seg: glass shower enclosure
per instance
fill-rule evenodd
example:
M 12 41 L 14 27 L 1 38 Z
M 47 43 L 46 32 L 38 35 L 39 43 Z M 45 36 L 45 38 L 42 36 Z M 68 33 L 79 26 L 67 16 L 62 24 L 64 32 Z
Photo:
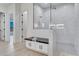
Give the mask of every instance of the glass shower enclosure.
M 57 4 L 59 3 L 54 3 L 50 5 L 51 7 L 51 16 L 50 20 L 51 18 L 51 23 L 49 23 L 56 26 L 53 26 L 53 30 L 52 28 L 53 32 L 52 31 L 53 34 L 53 54 L 56 55 L 77 55 L 77 52 L 75 48 L 75 4 L 71 3 L 72 4 L 68 3 L 70 4 L 65 3 Z
M 78 9 L 79 4 L 71 3 L 37 3 L 36 5 L 36 3 L 32 6 L 34 6 L 34 23 L 33 25 L 34 29 L 39 30 L 37 29 L 41 30 L 40 29 L 46 30 L 45 29 L 49 31 L 49 29 L 52 33 L 52 37 L 54 38 L 50 39 L 49 40 L 49 45 L 52 43 L 53 43 L 51 47 L 52 47 L 53 52 L 52 52 L 54 56 L 58 56 L 65 55 L 63 56 L 74 55 L 79 55 L 79 48 L 78 50 L 79 46 L 78 44 L 79 38 L 78 40 L 79 36 L 79 29 L 78 31 L 79 27 L 79 23 L 78 25 L 79 21 L 78 22 L 79 16 L 78 18 L 79 12 L 78 14 L 79 7 Z M 50 42 L 51 39 L 51 43 Z M 50 47 L 49 48 L 50 50 Z

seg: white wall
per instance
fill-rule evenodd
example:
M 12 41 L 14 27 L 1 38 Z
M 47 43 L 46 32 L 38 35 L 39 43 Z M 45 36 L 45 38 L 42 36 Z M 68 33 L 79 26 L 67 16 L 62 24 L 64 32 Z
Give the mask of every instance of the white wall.
M 15 17 L 14 15 L 15 19 L 15 22 L 14 20 L 15 24 L 14 27 L 15 25 L 15 29 L 13 30 L 15 30 L 14 34 L 15 38 L 15 42 L 19 42 L 20 40 L 20 23 L 21 15 L 20 17 L 21 11 L 20 12 L 21 8 L 20 10 L 20 4 L 19 3 L 15 4 Z
M 75 37 L 74 35 L 75 39 L 74 41 L 75 43 L 75 49 L 77 53 L 78 56 L 79 54 L 79 3 L 76 3 L 75 6 L 75 26 L 74 24 L 75 30 Z
M 6 7 L 5 9 L 6 6 L 4 5 L 8 5 L 6 3 L 4 4 L 0 4 L 0 12 L 6 12 Z

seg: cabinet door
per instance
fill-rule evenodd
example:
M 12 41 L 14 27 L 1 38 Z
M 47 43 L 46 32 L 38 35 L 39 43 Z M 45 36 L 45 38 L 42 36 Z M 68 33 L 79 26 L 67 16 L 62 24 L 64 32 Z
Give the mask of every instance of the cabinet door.
M 36 42 L 31 41 L 31 48 L 35 50 L 36 50 L 36 43 L 35 45 Z
M 36 50 L 40 52 L 43 51 L 43 45 L 41 43 L 37 42 L 36 43 Z
M 32 44 L 31 45 L 31 41 L 26 41 L 26 46 L 27 48 L 31 48 Z
M 37 41 L 36 46 L 36 50 L 40 52 L 45 53 L 47 54 L 48 52 L 48 45 L 43 43 L 38 43 Z
M 43 50 L 47 55 L 48 53 L 48 44 L 43 44 L 44 49 Z
M 27 48 L 36 49 L 36 47 L 35 42 L 30 41 L 26 41 L 26 46 Z

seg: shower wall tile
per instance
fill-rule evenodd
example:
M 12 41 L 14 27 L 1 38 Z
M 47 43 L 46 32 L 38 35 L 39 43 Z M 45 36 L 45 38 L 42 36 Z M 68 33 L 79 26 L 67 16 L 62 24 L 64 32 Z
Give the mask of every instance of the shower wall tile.
M 68 54 L 73 55 L 77 55 L 76 51 L 73 44 L 60 43 L 57 43 L 56 48 L 57 46 L 57 51 L 59 51 L 58 55 L 59 54 L 65 53 Z

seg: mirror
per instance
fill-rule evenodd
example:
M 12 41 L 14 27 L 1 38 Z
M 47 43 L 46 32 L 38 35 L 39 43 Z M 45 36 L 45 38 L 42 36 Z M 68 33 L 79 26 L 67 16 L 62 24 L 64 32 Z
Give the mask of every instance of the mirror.
M 34 3 L 33 7 L 34 11 L 32 12 L 34 12 L 33 19 L 34 23 L 33 24 L 33 28 L 36 29 L 49 29 L 50 16 L 50 4 L 48 3 Z

